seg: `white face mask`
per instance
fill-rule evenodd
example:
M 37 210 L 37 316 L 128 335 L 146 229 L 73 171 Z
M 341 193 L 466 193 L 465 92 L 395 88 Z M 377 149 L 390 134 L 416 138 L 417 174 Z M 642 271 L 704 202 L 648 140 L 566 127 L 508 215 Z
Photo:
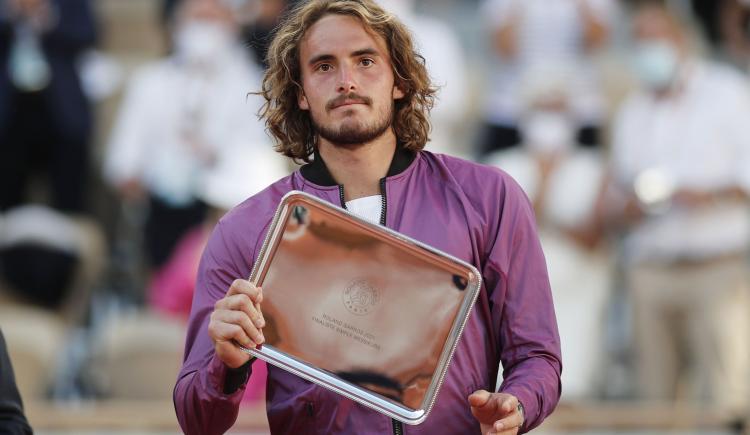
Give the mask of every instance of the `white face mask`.
M 667 42 L 657 41 L 641 42 L 635 50 L 633 63 L 637 77 L 648 87 L 657 90 L 663 90 L 669 87 L 673 82 L 677 74 L 679 67 L 679 56 L 677 51 L 672 45 Z
M 225 26 L 211 21 L 194 21 L 183 24 L 177 31 L 174 38 L 175 49 L 178 56 L 191 63 L 209 63 L 225 53 L 230 49 L 234 42 L 234 36 L 231 30 Z
M 539 111 L 531 114 L 526 118 L 522 125 L 522 129 L 525 146 L 531 151 L 541 153 L 551 153 L 563 151 L 571 148 L 574 144 L 575 127 L 567 116 L 561 113 L 552 111 Z

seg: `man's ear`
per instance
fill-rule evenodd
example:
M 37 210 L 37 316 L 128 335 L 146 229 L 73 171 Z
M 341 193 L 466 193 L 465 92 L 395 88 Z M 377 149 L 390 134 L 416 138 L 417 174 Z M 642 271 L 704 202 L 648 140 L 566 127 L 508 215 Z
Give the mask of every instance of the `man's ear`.
M 302 88 L 298 92 L 298 105 L 301 110 L 309 110 L 310 108 L 309 104 Z
M 394 83 L 392 95 L 394 100 L 398 100 L 404 97 L 405 96 L 405 92 L 403 91 L 399 85 L 395 84 Z

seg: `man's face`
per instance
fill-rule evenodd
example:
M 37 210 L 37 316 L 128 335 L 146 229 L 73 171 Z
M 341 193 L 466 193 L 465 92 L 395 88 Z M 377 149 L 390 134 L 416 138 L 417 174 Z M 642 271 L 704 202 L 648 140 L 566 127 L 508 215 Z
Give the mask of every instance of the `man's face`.
M 633 20 L 632 29 L 633 36 L 636 43 L 660 43 L 672 46 L 675 50 L 679 50 L 680 40 L 680 36 L 679 31 L 664 13 L 658 9 L 646 9 L 637 14 Z
M 395 99 L 403 98 L 403 93 L 395 85 L 391 62 L 385 41 L 379 36 L 367 32 L 361 22 L 354 18 L 345 15 L 329 14 L 317 21 L 307 32 L 301 43 L 300 58 L 303 91 L 299 95 L 298 102 L 300 109 L 309 111 L 316 129 L 321 138 L 337 146 L 353 147 L 377 139 L 391 127 Z

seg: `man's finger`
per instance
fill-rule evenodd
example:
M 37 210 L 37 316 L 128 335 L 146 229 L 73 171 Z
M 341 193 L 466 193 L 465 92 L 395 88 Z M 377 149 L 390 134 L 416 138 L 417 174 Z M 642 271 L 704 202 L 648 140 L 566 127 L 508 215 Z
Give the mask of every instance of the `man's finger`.
M 518 401 L 514 396 L 504 395 L 499 397 L 498 409 L 503 413 L 511 413 L 517 409 Z
M 215 305 L 215 311 L 234 311 L 243 312 L 253 323 L 257 328 L 261 328 L 265 326 L 265 321 L 257 305 L 253 304 L 251 299 L 245 294 L 233 294 L 235 295 L 228 296 L 218 301 Z
M 255 343 L 245 332 L 243 328 L 238 325 L 228 323 L 218 320 L 212 320 L 209 324 L 208 328 L 210 336 L 214 342 L 224 342 L 235 341 L 246 347 L 254 347 Z
M 261 303 L 263 299 L 262 287 L 257 287 L 248 280 L 240 279 L 236 279 L 232 284 L 227 292 L 227 296 L 238 294 L 243 294 L 250 298 L 257 312 L 260 313 L 262 319 Z
M 258 304 L 262 302 L 262 292 L 261 288 L 253 285 L 250 281 L 241 279 L 236 279 L 231 285 L 227 293 L 227 297 L 236 294 L 245 294 L 252 300 L 254 304 Z
M 523 418 L 519 412 L 514 412 L 512 414 L 497 421 L 493 425 L 492 430 L 497 433 L 502 433 L 503 431 L 516 429 L 520 427 L 523 422 Z
M 226 311 L 222 313 L 221 319 L 227 323 L 239 325 L 244 330 L 245 334 L 253 340 L 255 344 L 259 345 L 264 342 L 264 337 L 261 330 L 247 315 L 247 314 L 241 311 Z
M 239 326 L 244 331 L 245 335 L 251 339 L 256 344 L 260 344 L 265 341 L 261 331 L 251 320 L 245 312 L 237 310 L 216 309 L 210 316 L 209 331 L 210 334 L 215 333 L 211 336 L 216 341 L 224 341 L 235 338 L 221 334 L 227 334 L 226 328 L 219 329 L 214 331 L 210 329 L 214 326 L 221 323 Z M 235 340 L 239 343 L 244 345 L 247 344 L 245 340 Z

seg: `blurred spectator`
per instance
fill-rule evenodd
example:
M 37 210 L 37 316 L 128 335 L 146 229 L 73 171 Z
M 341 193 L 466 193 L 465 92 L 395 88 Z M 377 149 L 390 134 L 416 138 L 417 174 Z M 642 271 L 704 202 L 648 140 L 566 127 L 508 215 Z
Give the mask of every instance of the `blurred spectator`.
M 748 195 L 750 189 L 750 131 L 746 126 L 750 115 L 750 92 L 744 77 L 725 67 L 698 58 L 689 45 L 684 26 L 663 6 L 648 4 L 638 8 L 633 17 L 634 67 L 642 85 L 624 103 L 614 123 L 612 162 L 616 182 L 628 200 L 623 214 L 629 218 L 630 227 L 624 241 L 627 276 L 633 302 L 638 381 L 643 398 L 670 400 L 676 397 L 702 401 L 725 410 L 746 411 L 750 373 L 750 303 L 747 255 L 750 238 L 750 221 L 748 217 Z
M 253 59 L 260 65 L 266 66 L 266 54 L 271 38 L 271 34 L 279 23 L 282 16 L 285 11 L 295 6 L 301 0 L 223 0 L 228 6 L 232 8 L 239 22 L 241 35 L 244 45 L 249 48 Z M 163 0 L 163 12 L 164 22 L 168 24 L 172 21 L 176 8 L 185 0 Z
M 604 352 L 603 324 L 604 312 L 611 286 L 610 257 L 604 244 L 599 242 L 600 232 L 594 222 L 604 174 L 604 163 L 599 151 L 585 147 L 577 142 L 575 122 L 570 103 L 574 97 L 567 89 L 567 78 L 564 72 L 554 68 L 540 68 L 525 79 L 522 86 L 523 111 L 519 121 L 524 140 L 522 147 L 496 151 L 487 156 L 486 162 L 501 168 L 516 179 L 534 204 L 541 242 L 545 253 L 561 339 L 565 369 L 562 375 L 563 399 L 590 399 L 595 396 L 602 371 Z
M 166 400 L 170 398 L 184 350 L 183 341 L 186 331 L 186 321 L 190 312 L 200 255 L 215 224 L 226 211 L 288 173 L 285 160 L 271 148 L 257 148 L 238 143 L 232 147 L 222 147 L 217 151 L 215 164 L 206 172 L 195 194 L 210 207 L 204 221 L 186 232 L 179 240 L 174 251 L 163 266 L 155 270 L 147 294 L 148 310 L 117 313 L 106 317 L 97 328 L 92 345 L 91 356 L 85 371 L 101 395 L 111 399 L 144 400 Z M 247 404 L 263 399 L 265 390 L 265 362 L 258 361 L 253 366 L 261 375 L 248 382 L 243 402 Z
M 250 93 L 260 88 L 260 72 L 248 59 L 239 41 L 237 25 L 230 9 L 221 0 L 186 0 L 178 10 L 174 31 L 175 51 L 168 57 L 143 67 L 132 78 L 110 141 L 104 169 L 106 177 L 115 186 L 126 201 L 148 200 L 149 211 L 144 229 L 148 264 L 157 268 L 166 261 L 178 239 L 188 230 L 205 219 L 206 205 L 196 197 L 202 176 L 215 162 L 219 148 L 243 146 L 257 149 L 272 146 L 255 114 L 260 106 L 260 98 Z
M 467 66 L 463 48 L 454 30 L 447 24 L 437 19 L 416 13 L 416 0 L 380 0 L 379 3 L 385 8 L 398 15 L 413 33 L 417 50 L 424 58 L 432 81 L 440 88 L 431 115 L 431 128 L 429 150 L 435 152 L 443 152 L 456 155 L 469 154 L 467 150 L 457 144 L 457 131 L 466 121 L 469 103 L 469 94 Z
M 0 331 L 0 433 L 13 435 L 32 434 L 32 431 L 24 415 L 22 401 L 16 385 L 13 370 L 2 331 Z
M 91 8 L 87 0 L 1 0 L 0 5 L 0 211 L 27 202 L 30 177 L 40 169 L 46 179 L 52 205 L 60 210 L 80 212 L 84 209 L 89 157 L 89 138 L 92 128 L 91 110 L 83 92 L 77 66 L 78 56 L 95 42 L 95 29 Z
M 481 154 L 518 145 L 522 140 L 518 125 L 522 107 L 519 92 L 521 81 L 540 64 L 568 65 L 567 82 L 575 97 L 570 103 L 573 123 L 579 142 L 588 145 L 599 144 L 598 137 L 604 110 L 598 75 L 591 56 L 606 43 L 617 4 L 614 0 L 485 0 L 480 11 L 489 26 L 491 42 L 495 57 L 488 85 L 483 116 L 485 125 L 480 147 Z
M 239 147 L 222 149 L 216 163 L 206 174 L 197 194 L 210 208 L 204 221 L 188 231 L 180 240 L 165 266 L 156 271 L 150 285 L 148 296 L 149 303 L 157 312 L 187 320 L 192 302 L 199 260 L 209 236 L 217 222 L 226 212 L 246 199 L 260 191 L 289 172 L 282 157 L 271 148 L 265 149 L 253 149 L 249 147 Z
M 245 147 L 241 148 L 223 150 L 217 163 L 206 176 L 205 181 L 198 194 L 211 208 L 204 222 L 187 233 L 180 241 L 168 262 L 155 273 L 148 293 L 150 306 L 158 313 L 186 321 L 190 313 L 200 257 L 211 233 L 216 223 L 226 212 L 288 173 L 285 162 L 281 156 L 270 148 L 255 150 Z M 266 377 L 265 361 L 258 361 L 253 364 L 253 374 L 260 373 L 249 380 L 243 398 L 243 404 L 263 399 L 265 393 Z

